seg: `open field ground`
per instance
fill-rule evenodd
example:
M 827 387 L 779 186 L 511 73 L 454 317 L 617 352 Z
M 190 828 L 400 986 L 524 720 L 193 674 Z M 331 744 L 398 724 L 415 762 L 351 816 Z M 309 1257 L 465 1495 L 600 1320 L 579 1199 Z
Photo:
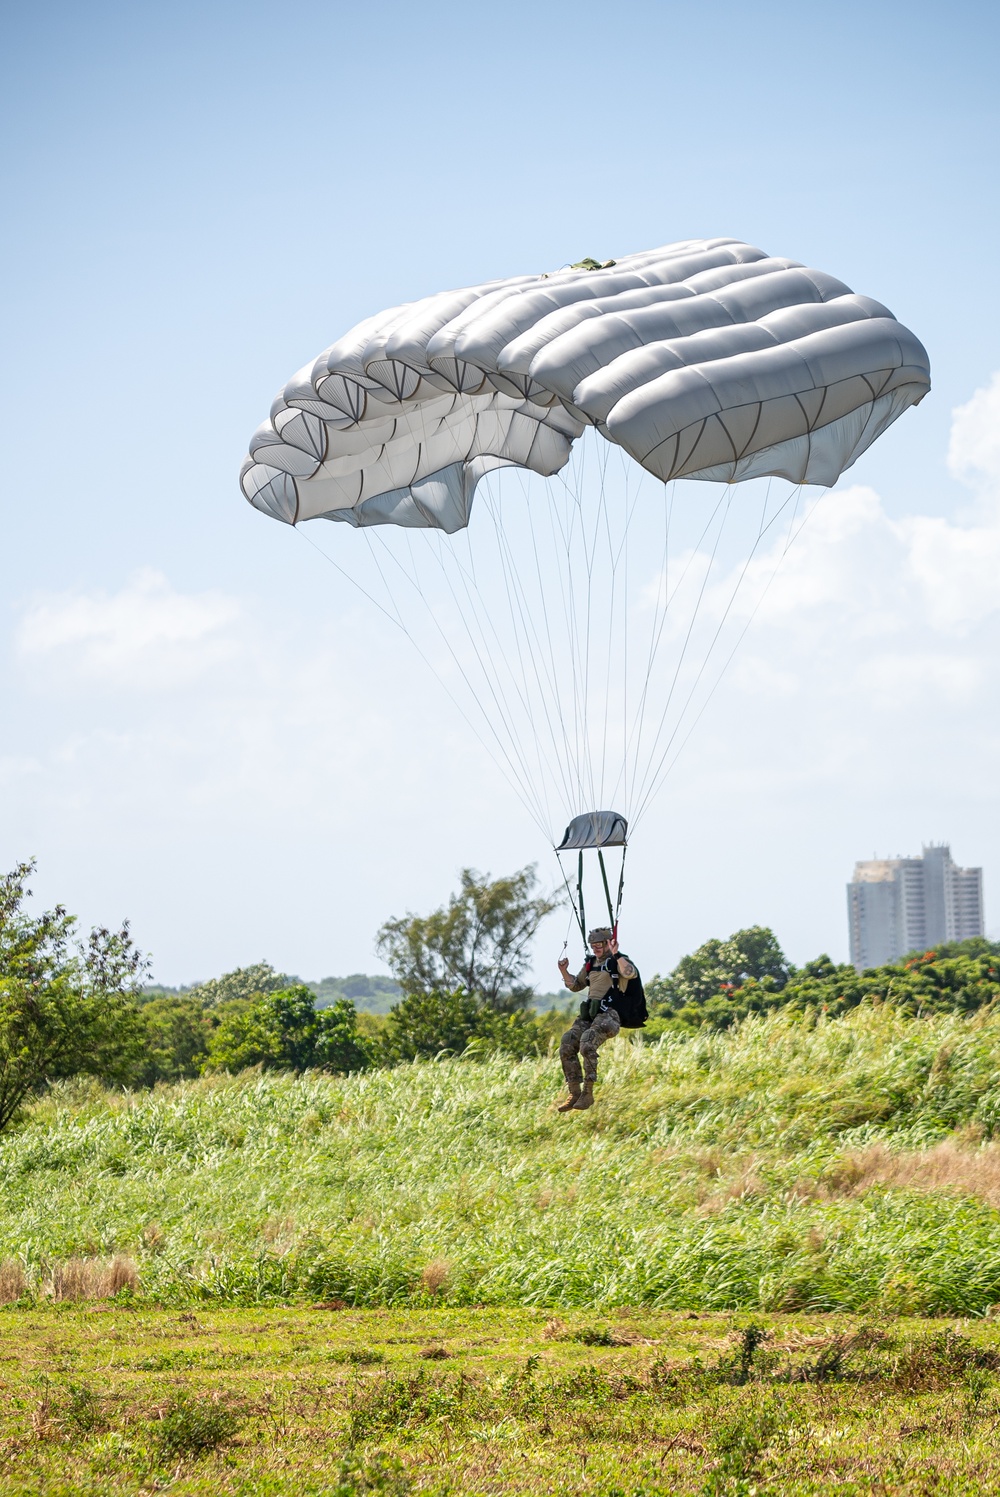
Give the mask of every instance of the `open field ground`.
M 621 1309 L 605 1314 L 519 1310 L 369 1310 L 317 1308 L 153 1312 L 79 1306 L 0 1313 L 0 1492 L 14 1494 L 275 1494 L 457 1494 L 546 1493 L 625 1497 L 673 1494 L 984 1493 L 1000 1490 L 1000 1329 L 992 1325 L 899 1320 L 879 1324 L 812 1315 L 741 1317 Z

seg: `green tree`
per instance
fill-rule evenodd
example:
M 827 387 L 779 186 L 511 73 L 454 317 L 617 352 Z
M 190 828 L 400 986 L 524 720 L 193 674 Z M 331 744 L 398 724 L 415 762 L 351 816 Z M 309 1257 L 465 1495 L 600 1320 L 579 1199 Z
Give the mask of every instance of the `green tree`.
M 213 1028 L 212 1020 L 201 1003 L 189 997 L 157 997 L 143 1002 L 139 1011 L 144 1040 L 142 1058 L 134 1079 L 139 1085 L 152 1085 L 158 1081 L 173 1081 L 192 1078 L 199 1074 L 206 1059 Z
M 61 905 L 38 916 L 27 915 L 23 902 L 31 895 L 26 885 L 35 864 L 24 862 L 0 879 L 0 1131 L 10 1126 L 28 1100 L 53 1080 L 83 1072 L 111 1082 L 127 1079 L 136 1069 L 143 1041 L 136 1002 L 148 963 L 134 945 L 127 922 L 117 931 L 98 926 L 83 943 L 72 943 L 76 922 Z
M 323 1010 L 316 1010 L 314 995 L 304 983 L 253 998 L 233 998 L 218 1009 L 218 1023 L 209 1040 L 206 1069 L 236 1072 L 258 1064 L 264 1068 L 301 1072 L 312 1067 L 341 1072 L 364 1069 L 370 1062 L 368 1051 L 357 1030 L 354 1006 L 349 1000 L 340 1000 Z
M 199 984 L 184 995 L 200 1002 L 205 1006 L 212 1007 L 238 999 L 252 999 L 261 994 L 279 991 L 290 987 L 296 983 L 296 979 L 286 974 L 276 972 L 270 963 L 262 961 L 245 968 L 238 968 L 217 978 Z
M 887 1003 L 916 1017 L 939 1012 L 973 1012 L 1000 1000 L 1000 955 L 982 954 L 979 938 L 967 942 L 947 944 L 953 956 L 931 951 L 859 973 L 851 966 L 843 966 L 811 976 L 808 968 L 796 973 L 781 996 L 791 1007 L 802 1010 L 809 1007 L 834 1018 L 864 1002 Z
M 646 987 L 656 1016 L 647 1037 L 654 1038 L 669 1022 L 724 1028 L 749 1015 L 769 1012 L 775 1008 L 836 1018 L 863 1003 L 886 1003 L 915 1018 L 941 1012 L 971 1013 L 1000 1001 L 1000 945 L 979 938 L 948 943 L 936 950 L 914 954 L 894 963 L 858 973 L 852 965 L 834 963 L 826 953 L 797 969 L 786 963 L 771 932 L 757 928 L 750 932 L 737 932 L 728 942 L 710 941 L 691 956 L 683 959 L 667 978 L 654 977 Z M 762 938 L 751 942 L 744 938 L 757 934 Z M 747 971 L 753 961 L 758 971 Z
M 703 1006 L 711 1002 L 716 1006 L 729 1000 L 737 990 L 752 980 L 761 994 L 778 993 L 787 985 L 792 970 L 774 934 L 768 927 L 755 926 L 735 932 L 726 940 L 712 938 L 690 955 L 683 958 L 667 977 L 655 976 L 647 986 L 647 997 L 660 1013 L 678 1012 L 687 1006 Z
M 502 1051 L 519 1056 L 535 1053 L 544 1041 L 543 1027 L 535 1016 L 522 1010 L 510 1013 L 501 1013 L 486 1006 L 473 994 L 459 988 L 452 992 L 429 992 L 410 995 L 391 1010 L 385 1025 L 379 1049 L 379 1057 L 385 1065 L 432 1057 L 442 1053 L 462 1054 L 471 1047 L 488 1052 Z
M 509 876 L 493 880 L 470 869 L 460 871 L 461 890 L 445 906 L 426 916 L 408 915 L 387 921 L 378 932 L 376 946 L 406 996 L 448 993 L 460 989 L 484 1006 L 498 1013 L 511 1013 L 527 1007 L 533 991 L 523 980 L 530 964 L 530 945 L 543 919 L 558 907 L 559 899 L 536 894 L 537 878 L 533 864 Z

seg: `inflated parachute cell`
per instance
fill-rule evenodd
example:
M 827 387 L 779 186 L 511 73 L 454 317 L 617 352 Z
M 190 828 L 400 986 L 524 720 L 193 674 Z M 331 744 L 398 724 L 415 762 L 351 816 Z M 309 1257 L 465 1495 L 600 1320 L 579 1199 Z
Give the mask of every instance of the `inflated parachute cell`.
M 599 267 L 520 277 L 435 295 L 379 313 L 354 328 L 284 386 L 254 438 L 240 478 L 245 495 L 256 508 L 287 523 L 320 516 L 360 526 L 384 523 L 456 531 L 467 524 L 476 483 L 490 469 L 515 464 L 549 476 L 566 464 L 573 441 L 591 424 L 656 477 L 734 481 L 773 474 L 797 483 L 831 485 L 900 413 L 929 390 L 929 362 L 923 346 L 885 307 L 830 276 L 730 238 L 676 243 Z

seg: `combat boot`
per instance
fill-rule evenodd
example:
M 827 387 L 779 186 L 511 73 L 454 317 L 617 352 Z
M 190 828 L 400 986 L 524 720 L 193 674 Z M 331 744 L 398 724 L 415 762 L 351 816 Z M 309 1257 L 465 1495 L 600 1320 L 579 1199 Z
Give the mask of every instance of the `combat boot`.
M 571 1110 L 575 1107 L 577 1101 L 581 1094 L 581 1084 L 578 1082 L 568 1082 L 569 1096 L 563 1103 L 558 1106 L 556 1110 L 560 1112 L 565 1112 Z
M 582 1088 L 578 1097 L 572 1102 L 572 1110 L 585 1110 L 594 1105 L 594 1081 L 587 1080 L 583 1084 Z

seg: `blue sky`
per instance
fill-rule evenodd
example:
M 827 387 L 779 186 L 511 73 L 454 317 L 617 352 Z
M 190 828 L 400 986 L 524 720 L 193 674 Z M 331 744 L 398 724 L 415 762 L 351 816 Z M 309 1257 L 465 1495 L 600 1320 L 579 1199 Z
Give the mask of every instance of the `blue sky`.
M 968 557 L 991 556 L 999 478 L 982 452 L 995 407 L 980 402 L 948 469 L 953 416 L 1000 370 L 997 279 L 998 19 L 994 6 L 662 4 L 223 5 L 40 5 L 7 12 L 2 77 L 4 499 L 0 669 L 7 724 L 0 756 L 0 856 L 40 858 L 36 890 L 95 921 L 130 916 L 163 981 L 182 982 L 263 956 L 305 974 L 373 968 L 372 933 L 386 916 L 440 903 L 463 863 L 501 872 L 547 856 L 531 824 L 488 785 L 488 768 L 386 635 L 360 617 L 307 548 L 242 504 L 235 479 L 247 441 L 280 383 L 368 311 L 433 290 L 702 235 L 731 234 L 828 270 L 889 306 L 929 347 L 935 388 L 843 480 L 855 529 L 816 545 L 798 584 L 827 611 L 776 616 L 747 638 L 747 665 L 719 710 L 741 721 L 747 743 L 710 717 L 635 862 L 634 944 L 649 968 L 665 966 L 698 941 L 755 920 L 772 924 L 794 957 L 847 950 L 842 888 L 855 858 L 950 838 L 959 861 L 985 864 L 990 926 L 1000 925 L 997 793 L 990 770 L 1000 730 L 991 670 L 998 620 L 988 601 L 962 610 Z M 872 593 L 892 594 L 892 647 L 881 666 L 847 617 L 870 618 Z M 941 594 L 920 570 L 926 554 L 965 557 Z M 430 701 L 438 754 L 419 728 Z

